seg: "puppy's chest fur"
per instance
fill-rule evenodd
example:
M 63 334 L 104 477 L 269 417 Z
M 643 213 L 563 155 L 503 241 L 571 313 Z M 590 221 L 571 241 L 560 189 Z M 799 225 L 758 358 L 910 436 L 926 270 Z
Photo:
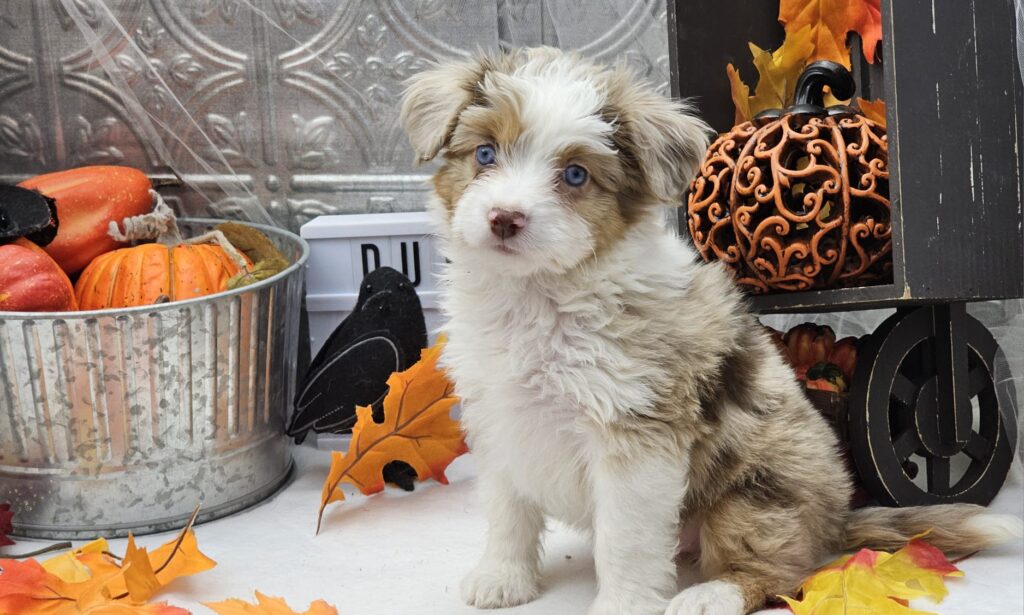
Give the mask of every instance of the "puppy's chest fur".
M 679 330 L 666 321 L 665 305 L 682 293 L 688 276 L 685 256 L 674 247 L 675 239 L 650 241 L 644 246 L 625 249 L 596 268 L 565 280 L 479 281 L 470 273 L 452 272 L 444 306 L 450 317 L 445 362 L 465 403 L 463 423 L 478 462 L 516 487 L 516 491 L 540 505 L 549 514 L 583 528 L 590 526 L 591 503 L 587 466 L 602 453 L 598 435 L 605 426 L 656 406 L 669 389 L 673 373 L 670 350 Z

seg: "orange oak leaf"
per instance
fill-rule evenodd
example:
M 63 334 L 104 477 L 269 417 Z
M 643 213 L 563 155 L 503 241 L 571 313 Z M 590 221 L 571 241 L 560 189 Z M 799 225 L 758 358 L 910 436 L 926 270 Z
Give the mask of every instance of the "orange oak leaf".
M 865 99 L 858 98 L 856 102 L 862 114 L 869 119 L 885 128 L 887 119 L 885 104 L 883 100 L 879 100 L 869 101 Z
M 311 603 L 309 609 L 300 614 L 288 607 L 283 599 L 265 596 L 256 590 L 255 594 L 257 603 L 253 604 L 237 599 L 230 599 L 220 602 L 202 603 L 219 615 L 338 615 L 336 608 L 319 599 Z
M 916 537 L 905 547 L 893 554 L 865 549 L 851 556 L 845 556 L 828 565 L 813 575 L 801 586 L 802 596 L 799 600 L 783 597 L 795 615 L 828 615 L 832 613 L 870 613 L 878 615 L 930 615 L 926 612 L 907 607 L 907 601 L 918 598 L 927 598 L 937 603 L 942 601 L 948 592 L 945 586 L 945 578 L 960 576 L 964 574 L 950 563 L 939 550 Z
M 331 467 L 323 488 L 317 528 L 318 533 L 324 510 L 329 503 L 344 500 L 344 494 L 339 486 L 342 481 L 353 484 L 366 496 L 384 489 L 383 467 L 394 460 L 404 461 L 416 471 L 419 481 L 430 477 L 446 485 L 445 469 L 456 458 L 468 451 L 459 423 L 450 417 L 450 410 L 457 401 L 451 384 L 437 364 L 444 342 L 443 338 L 432 347 L 423 351 L 420 360 L 406 371 L 392 374 L 387 381 L 389 389 L 383 403 L 384 419 L 382 423 L 374 423 L 371 407 L 357 407 L 357 417 L 348 451 L 344 454 L 333 452 Z
M 773 52 L 762 49 L 752 43 L 748 44 L 759 76 L 754 95 L 750 96 L 749 87 L 744 84 L 736 68 L 730 63 L 727 68 L 732 94 L 732 98 L 736 106 L 736 123 L 740 124 L 766 109 L 783 108 L 792 104 L 796 84 L 801 72 L 808 62 L 813 50 L 812 38 L 812 30 L 808 25 L 801 29 L 787 35 L 781 47 Z
M 847 44 L 847 37 L 850 32 L 857 32 L 861 37 L 865 58 L 870 62 L 874 62 L 878 43 L 882 35 L 880 0 L 780 0 L 779 21 L 784 25 L 787 37 L 805 27 L 810 27 L 813 49 L 809 61 L 830 60 L 850 67 L 850 56 Z

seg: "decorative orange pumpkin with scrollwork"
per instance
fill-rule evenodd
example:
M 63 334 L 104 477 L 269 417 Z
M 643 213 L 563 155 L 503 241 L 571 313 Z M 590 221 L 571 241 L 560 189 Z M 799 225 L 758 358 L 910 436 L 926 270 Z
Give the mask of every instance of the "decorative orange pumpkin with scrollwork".
M 754 293 L 861 286 L 892 281 L 891 205 L 888 194 L 888 153 L 886 129 L 846 106 L 823 107 L 823 89 L 827 84 L 835 96 L 846 99 L 854 95 L 853 77 L 843 66 L 830 62 L 816 62 L 807 68 L 797 83 L 796 104 L 788 109 L 767 111 L 721 136 L 710 146 L 688 197 L 688 226 L 695 245 L 706 260 L 722 260 L 734 270 L 738 282 Z

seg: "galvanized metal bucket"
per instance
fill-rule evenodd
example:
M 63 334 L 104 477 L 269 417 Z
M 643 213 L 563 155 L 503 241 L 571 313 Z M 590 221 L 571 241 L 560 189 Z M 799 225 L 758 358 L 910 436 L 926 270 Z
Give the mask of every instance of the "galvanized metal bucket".
M 181 302 L 124 309 L 65 313 L 0 313 L 0 501 L 13 504 L 16 534 L 29 537 L 71 539 L 146 533 L 180 527 L 200 502 L 203 520 L 224 516 L 263 500 L 285 482 L 293 465 L 283 427 L 294 390 L 302 282 L 309 246 L 298 236 L 280 229 L 259 226 L 293 262 L 287 270 L 258 284 L 213 296 Z M 182 220 L 183 232 L 192 235 L 204 232 L 219 221 Z

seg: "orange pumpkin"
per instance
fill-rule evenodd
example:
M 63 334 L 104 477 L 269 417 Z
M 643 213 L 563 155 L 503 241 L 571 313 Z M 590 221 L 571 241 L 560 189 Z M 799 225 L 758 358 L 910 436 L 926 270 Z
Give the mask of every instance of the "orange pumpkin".
M 207 295 L 227 290 L 228 279 L 243 271 L 221 246 L 213 244 L 188 244 L 166 245 L 159 242 L 115 250 L 99 256 L 92 261 L 81 275 L 75 287 L 79 308 L 85 310 L 116 308 L 153 304 L 165 297 L 171 301 L 183 300 Z

